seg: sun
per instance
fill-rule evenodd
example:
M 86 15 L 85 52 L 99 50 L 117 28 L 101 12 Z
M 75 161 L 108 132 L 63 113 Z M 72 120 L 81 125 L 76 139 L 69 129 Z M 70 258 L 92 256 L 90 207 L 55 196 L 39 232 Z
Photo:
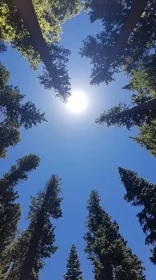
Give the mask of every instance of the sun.
M 73 91 L 66 104 L 67 108 L 72 112 L 77 113 L 79 113 L 85 110 L 87 106 L 88 102 L 87 98 L 84 92 L 79 90 L 77 91 Z

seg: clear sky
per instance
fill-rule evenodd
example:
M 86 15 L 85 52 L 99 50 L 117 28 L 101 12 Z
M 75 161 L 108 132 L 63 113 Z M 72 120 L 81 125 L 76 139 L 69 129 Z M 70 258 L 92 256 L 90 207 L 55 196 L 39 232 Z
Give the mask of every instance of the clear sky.
M 144 241 L 145 237 L 139 224 L 136 217 L 137 209 L 129 205 L 123 198 L 124 188 L 121 184 L 117 168 L 119 166 L 136 171 L 141 176 L 153 182 L 156 182 L 155 159 L 148 152 L 132 141 L 129 137 L 136 135 L 136 130 L 127 131 L 126 129 L 112 127 L 110 128 L 96 125 L 95 120 L 103 110 L 107 109 L 121 101 L 129 102 L 130 93 L 121 89 L 127 82 L 126 77 L 121 74 L 116 77 L 116 81 L 108 86 L 103 84 L 98 87 L 89 85 L 89 79 L 91 68 L 89 60 L 80 57 L 79 52 L 82 40 L 89 34 L 94 34 L 98 32 L 100 28 L 100 23 L 90 24 L 89 18 L 85 13 L 81 13 L 80 15 L 66 22 L 63 27 L 62 43 L 65 47 L 70 49 L 72 53 L 68 64 L 69 74 L 71 78 L 72 90 L 81 90 L 85 92 L 88 98 L 88 106 L 86 110 L 79 114 L 75 114 L 69 111 L 66 107 L 59 99 L 55 97 L 53 90 L 49 91 L 45 90 L 39 83 L 36 77 L 38 73 L 33 71 L 30 67 L 26 59 L 22 58 L 16 50 L 9 49 L 5 54 L 1 55 L 1 59 L 4 64 L 11 73 L 10 83 L 19 86 L 21 93 L 26 94 L 25 100 L 30 100 L 35 102 L 36 106 L 46 113 L 48 123 L 44 123 L 35 127 L 28 131 L 21 130 L 22 141 L 16 146 L 9 149 L 8 155 L 7 159 L 0 159 L 0 175 L 7 171 L 14 162 L 19 158 L 29 153 L 37 153 L 41 159 L 41 163 L 38 169 L 29 175 L 29 180 L 19 185 L 20 202 L 22 209 L 22 220 L 20 223 L 21 230 L 25 229 L 27 225 L 26 217 L 28 213 L 30 200 L 29 199 L 30 195 L 35 195 L 37 191 L 44 187 L 46 182 L 52 173 L 57 173 L 62 179 L 63 196 L 64 200 L 62 204 L 63 212 L 63 217 L 56 222 L 56 243 L 59 247 L 58 251 L 46 262 L 47 264 L 41 274 L 41 280 L 59 280 L 63 279 L 63 275 L 66 271 L 66 260 L 72 243 L 76 244 L 83 272 L 84 280 L 93 280 L 92 269 L 83 251 L 85 244 L 83 240 L 83 236 L 85 232 L 86 204 L 91 190 L 96 189 L 99 193 L 103 207 L 119 224 L 121 233 L 128 242 L 128 244 L 143 262 L 147 269 L 147 280 L 155 280 L 156 268 L 149 262 L 150 248 L 144 245 Z

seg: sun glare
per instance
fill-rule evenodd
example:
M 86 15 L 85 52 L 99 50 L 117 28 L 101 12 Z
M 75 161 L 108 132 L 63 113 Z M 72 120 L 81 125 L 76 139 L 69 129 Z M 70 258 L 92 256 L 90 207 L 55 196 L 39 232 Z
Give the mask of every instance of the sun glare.
M 69 98 L 67 103 L 66 104 L 67 108 L 71 111 L 77 113 L 79 113 L 85 110 L 87 106 L 88 102 L 87 98 L 84 92 L 80 91 L 74 91 L 70 97 Z

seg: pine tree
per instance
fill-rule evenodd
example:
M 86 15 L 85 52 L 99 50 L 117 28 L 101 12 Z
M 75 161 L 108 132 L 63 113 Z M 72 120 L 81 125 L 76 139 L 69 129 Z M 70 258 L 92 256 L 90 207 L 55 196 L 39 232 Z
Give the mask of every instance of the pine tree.
M 10 75 L 10 74 L 7 70 L 3 65 L 1 61 L 0 64 L 0 90 L 4 89 L 9 79 Z
M 151 155 L 152 155 L 156 156 L 156 121 L 152 122 L 151 122 L 150 126 L 146 125 L 143 125 L 139 130 L 139 132 L 137 136 L 135 137 L 129 137 L 132 139 L 138 144 L 140 144 L 142 147 L 147 149 Z
M 45 77 L 45 72 L 43 75 L 42 84 L 45 84 L 45 88 L 47 84 L 48 79 L 48 87 L 53 87 L 59 96 L 65 100 L 68 96 L 70 92 L 70 84 L 66 64 L 70 52 L 62 47 L 58 47 L 58 43 L 62 29 L 62 24 L 69 18 L 77 14 L 82 8 L 83 4 L 81 0 L 66 0 L 62 1 L 58 0 L 33 0 L 21 1 L 15 0 L 11 1 L 5 0 L 0 2 L 0 40 L 9 41 L 12 47 L 18 49 L 24 57 L 28 58 L 31 65 L 35 68 L 42 61 L 46 67 L 46 80 Z
M 155 14 L 155 0 L 130 1 L 128 0 L 121 1 L 117 0 L 97 0 L 87 0 L 87 9 L 88 7 L 91 22 L 98 20 L 100 20 L 104 29 L 95 36 L 90 36 L 85 40 L 81 51 L 81 55 L 91 59 L 93 66 L 91 77 L 91 84 L 99 84 L 103 82 L 107 84 L 113 80 L 114 80 L 114 74 L 122 70 L 129 74 L 134 70 L 144 69 L 146 67 L 153 64 L 153 69 L 156 75 L 155 44 L 155 35 L 156 33 L 155 29 L 156 23 Z
M 133 92 L 131 99 L 133 107 L 127 105 L 123 103 L 120 103 L 116 106 L 107 111 L 105 111 L 101 115 L 96 121 L 96 123 L 101 124 L 106 123 L 108 127 L 114 125 L 120 127 L 124 126 L 128 129 L 136 125 L 140 133 L 135 137 L 129 137 L 145 148 L 153 155 L 155 155 L 156 148 L 155 137 L 155 132 L 156 110 L 156 88 L 155 77 L 151 70 L 148 69 L 148 73 L 145 69 L 141 71 L 134 71 L 129 84 L 123 87 L 125 89 Z M 150 72 L 150 77 L 148 76 Z
M 121 182 L 123 183 L 126 190 L 126 193 L 124 197 L 126 201 L 128 201 L 133 206 L 141 206 L 142 210 L 137 214 L 138 219 L 143 231 L 146 235 L 145 244 L 152 245 L 153 247 L 151 260 L 155 265 L 156 263 L 156 184 L 153 184 L 142 178 L 139 178 L 136 172 L 119 167 L 119 173 L 121 178 Z
M 40 269 L 44 267 L 44 259 L 49 258 L 55 253 L 58 247 L 54 245 L 55 241 L 55 232 L 54 234 L 55 227 L 51 222 L 51 218 L 56 219 L 60 218 L 62 215 L 61 204 L 62 198 L 60 197 L 61 189 L 59 188 L 60 180 L 55 174 L 48 181 L 44 190 L 38 193 L 36 197 L 31 197 L 31 204 L 29 213 L 28 218 L 30 222 L 27 230 L 23 232 L 17 241 L 11 253 L 11 260 L 10 258 L 11 268 L 7 279 L 22 280 L 39 280 L 39 273 Z
M 152 65 L 148 66 L 149 67 L 138 71 L 133 70 L 132 75 L 131 75 L 129 84 L 123 87 L 123 89 L 126 89 L 134 93 L 135 93 L 135 97 L 140 98 L 138 97 L 144 96 L 144 98 L 147 97 L 146 100 L 148 100 L 153 97 L 156 97 L 156 88 L 155 73 L 154 73 Z M 135 100 L 134 101 L 135 103 Z
M 88 212 L 87 223 L 86 221 L 87 232 L 84 237 L 86 244 L 85 251 L 88 255 L 88 259 L 92 262 L 94 275 L 95 280 L 114 280 L 112 279 L 121 280 L 144 280 L 145 278 L 143 271 L 142 263 L 136 255 L 132 254 L 132 250 L 127 247 L 127 243 L 124 239 L 119 232 L 119 227 L 116 221 L 112 222 L 108 214 L 104 211 L 100 205 L 100 199 L 96 191 L 92 191 L 87 206 Z
M 18 87 L 8 86 L 7 83 L 10 76 L 9 72 L 8 72 L 4 66 L 0 62 L 0 110 L 4 117 L 5 118 L 4 122 L 7 126 L 9 124 L 8 123 L 14 127 L 18 128 L 23 125 L 25 129 L 29 129 L 30 128 L 38 123 L 40 123 L 45 120 L 44 113 L 40 113 L 40 110 L 36 109 L 35 104 L 29 101 L 24 104 L 22 102 L 25 95 L 20 94 Z
M 49 44 L 48 47 L 49 54 L 49 58 L 45 60 L 49 62 L 45 66 L 42 74 L 38 77 L 40 82 L 46 89 L 50 89 L 53 87 L 55 90 L 57 96 L 65 102 L 70 95 L 70 90 L 71 88 L 67 69 L 64 65 L 68 62 L 68 58 L 70 54 L 70 51 L 59 46 L 55 44 Z
M 124 85 L 124 89 L 128 89 L 129 91 L 133 91 L 132 100 L 133 103 L 139 105 L 151 99 L 156 97 L 156 85 L 154 72 L 152 69 L 148 68 L 141 71 L 134 71 L 129 84 L 125 86 Z M 135 137 L 129 137 L 132 139 L 138 144 L 145 148 L 149 151 L 149 153 L 155 156 L 156 156 L 156 143 L 155 139 L 156 135 L 156 123 L 155 118 L 152 122 L 150 119 L 150 125 L 148 124 L 144 124 L 140 126 L 142 127 L 138 127 L 139 131 L 137 136 Z
M 19 130 L 13 128 L 9 126 L 10 127 L 6 127 L 4 123 L 0 123 L 0 157 L 2 158 L 6 158 L 7 154 L 7 148 L 13 146 L 15 146 L 19 141 L 20 143 L 21 137 L 20 139 L 20 134 Z
M 62 24 L 68 19 L 76 15 L 81 10 L 82 6 L 82 0 L 66 0 L 62 1 L 58 0 L 27 0 L 26 2 L 22 0 L 20 1 L 15 0 L 11 1 L 5 0 L 0 2 L 0 40 L 2 40 L 10 43 L 12 47 L 17 48 L 21 52 L 23 56 L 27 57 L 30 62 L 32 66 L 36 67 L 40 60 L 39 54 L 36 50 L 37 45 L 33 43 L 35 40 L 39 41 L 41 37 L 37 35 L 39 29 L 47 44 L 48 43 L 60 41 L 60 36 L 62 32 Z M 41 48 L 42 46 L 42 39 L 41 41 Z
M 154 98 L 149 100 L 131 108 L 124 103 L 120 103 L 116 106 L 101 114 L 101 115 L 96 121 L 96 123 L 101 124 L 102 124 L 106 123 L 108 127 L 114 125 L 115 125 L 119 127 L 126 126 L 129 130 L 132 126 L 136 126 L 140 127 L 145 124 L 150 125 L 152 121 L 156 120 L 156 98 Z
M 35 104 L 29 101 L 24 104 L 23 100 L 25 96 L 21 94 L 18 88 L 11 86 L 7 85 L 10 74 L 2 64 L 0 61 L 0 113 L 2 114 L 3 118 L 0 124 L 0 157 L 6 157 L 7 149 L 8 147 L 16 145 L 20 140 L 20 134 L 19 129 L 22 125 L 26 129 L 30 129 L 34 124 L 35 126 L 39 123 L 46 121 L 45 114 L 40 112 L 35 106 Z
M 76 250 L 76 246 L 73 244 L 70 251 L 69 257 L 67 261 L 67 271 L 65 275 L 64 274 L 64 279 L 67 280 L 83 280 L 82 276 L 82 272 L 80 268 L 80 263 L 78 255 Z
M 7 49 L 5 44 L 3 44 L 5 43 L 0 41 L 0 54 L 6 51 Z
M 4 280 L 6 276 L 10 266 L 10 255 L 12 251 L 14 241 L 16 237 L 19 233 L 18 227 L 18 223 L 21 217 L 21 211 L 20 204 L 18 203 L 9 203 L 11 204 L 6 206 L 5 213 L 2 213 L 1 208 L 0 211 L 0 217 L 2 217 L 0 224 L 2 227 L 0 230 L 0 239 L 1 237 L 0 244 L 0 280 Z
M 3 253 L 8 245 L 12 242 L 15 237 L 18 230 L 18 229 L 17 225 L 21 215 L 20 207 L 19 203 L 15 203 L 16 199 L 19 198 L 18 193 L 15 189 L 18 183 L 24 180 L 26 181 L 28 178 L 28 172 L 35 170 L 39 165 L 40 160 L 39 157 L 33 154 L 31 154 L 18 159 L 16 164 L 11 166 L 10 170 L 6 173 L 3 176 L 0 180 L 0 264 L 1 262 Z

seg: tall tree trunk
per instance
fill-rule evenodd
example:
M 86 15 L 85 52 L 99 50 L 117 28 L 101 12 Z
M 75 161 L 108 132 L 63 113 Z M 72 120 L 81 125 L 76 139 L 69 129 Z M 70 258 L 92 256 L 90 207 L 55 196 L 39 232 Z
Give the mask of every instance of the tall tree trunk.
M 144 111 L 152 109 L 156 109 L 156 98 L 153 98 L 139 105 L 132 107 L 134 108 L 128 109 L 120 113 L 117 113 L 112 116 L 112 117 L 119 116 L 124 116 L 130 114 L 134 113 L 133 112 L 137 114 L 138 113 L 141 111 Z
M 45 215 L 46 217 L 48 206 L 48 201 L 50 190 L 51 187 L 49 186 L 45 195 L 44 201 L 43 202 L 38 220 L 32 237 L 30 241 L 28 250 L 26 256 L 25 260 L 22 266 L 19 278 L 19 280 L 29 280 L 32 272 L 32 269 L 36 255 L 38 247 L 39 242 L 42 235 L 42 231 L 44 220 Z
M 124 45 L 127 41 L 131 33 L 135 27 L 136 25 L 139 21 L 142 14 L 143 13 L 148 2 L 148 0 L 134 0 L 132 7 L 128 16 L 126 22 L 121 31 L 120 35 L 117 40 L 114 47 L 114 53 L 115 57 L 118 53 L 119 54 L 122 49 Z
M 35 231 L 34 230 L 33 236 L 30 242 L 28 251 L 20 273 L 19 280 L 29 280 L 32 272 L 32 269 L 34 262 L 38 247 L 39 242 L 40 240 L 42 229 L 42 222 L 44 221 L 39 221 L 36 226 Z
M 32 39 L 34 46 L 35 50 L 40 54 L 41 61 L 42 60 L 50 74 L 52 76 L 54 75 L 50 57 L 48 48 L 46 43 L 43 37 L 41 29 L 33 6 L 32 0 L 13 0 L 14 4 L 18 11 L 20 15 L 28 29 L 32 37 Z
M 109 261 L 108 262 L 106 258 L 102 256 L 102 258 L 100 258 L 100 260 L 104 267 L 104 269 L 100 278 L 103 280 L 112 280 L 114 279 L 113 274 L 113 266 Z
M 33 236 L 30 241 L 28 251 L 26 255 L 26 257 L 21 269 L 20 274 L 18 279 L 21 280 L 29 280 L 32 272 L 32 269 L 34 262 L 37 251 L 38 245 L 40 238 L 40 234 L 42 230 L 42 223 L 41 221 L 37 223 Z M 14 263 L 9 273 L 7 280 L 13 280 L 12 275 L 13 273 L 14 275 L 14 269 L 16 272 L 16 266 Z
M 127 18 L 126 22 L 123 27 L 119 36 L 115 43 L 115 44 L 109 55 L 110 55 L 105 69 L 106 73 L 108 69 L 109 69 L 110 65 L 118 54 L 120 54 L 120 53 L 122 50 L 130 35 L 134 29 L 136 25 L 139 21 L 142 14 L 143 13 L 148 2 L 148 0 L 134 0 L 134 3 L 133 1 L 132 6 L 129 14 Z

